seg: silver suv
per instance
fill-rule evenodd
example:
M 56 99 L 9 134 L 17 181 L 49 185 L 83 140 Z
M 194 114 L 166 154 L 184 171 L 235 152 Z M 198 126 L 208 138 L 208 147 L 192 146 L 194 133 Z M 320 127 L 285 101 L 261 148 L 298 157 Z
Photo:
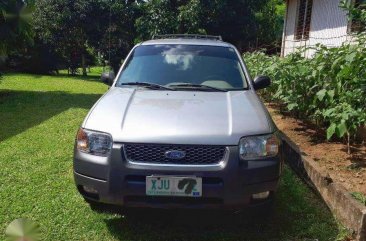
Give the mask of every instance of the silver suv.
M 74 175 L 77 188 L 83 197 L 89 201 L 121 205 L 127 207 L 186 208 L 223 208 L 236 209 L 244 206 L 268 203 L 272 198 L 277 186 L 282 167 L 282 146 L 276 127 L 266 109 L 257 95 L 255 91 L 270 85 L 270 78 L 260 75 L 253 82 L 238 51 L 233 45 L 222 41 L 220 37 L 191 35 L 154 36 L 154 39 L 137 45 L 131 50 L 108 92 L 101 97 L 89 112 L 77 134 L 74 155 Z

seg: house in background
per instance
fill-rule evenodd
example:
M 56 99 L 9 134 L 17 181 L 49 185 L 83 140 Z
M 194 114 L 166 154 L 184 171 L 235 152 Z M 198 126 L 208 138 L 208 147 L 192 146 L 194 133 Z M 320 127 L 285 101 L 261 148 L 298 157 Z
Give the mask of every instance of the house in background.
M 352 39 L 351 33 L 359 31 L 361 28 L 360 23 L 356 21 L 349 21 L 347 17 L 347 12 L 340 7 L 341 0 L 286 0 L 286 12 L 283 35 L 281 52 L 281 56 L 285 56 L 295 51 L 300 47 L 312 47 L 319 43 L 331 47 L 335 47 L 339 46 L 343 43 Z M 365 0 L 353 0 L 353 4 L 360 7 L 366 2 Z M 310 57 L 314 51 L 308 48 L 304 53 L 305 57 Z

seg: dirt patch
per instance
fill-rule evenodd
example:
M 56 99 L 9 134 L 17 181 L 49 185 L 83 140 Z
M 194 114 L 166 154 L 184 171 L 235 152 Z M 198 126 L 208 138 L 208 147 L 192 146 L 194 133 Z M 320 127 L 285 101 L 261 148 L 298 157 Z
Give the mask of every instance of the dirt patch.
M 366 144 L 351 145 L 352 155 L 347 155 L 347 146 L 341 142 L 327 142 L 325 136 L 325 131 L 315 125 L 306 123 L 280 113 L 277 105 L 271 104 L 265 104 L 271 114 L 274 121 L 279 129 L 292 139 L 300 148 L 304 152 L 310 156 L 320 166 L 321 170 L 325 175 L 328 174 L 334 180 L 343 184 L 346 189 L 350 192 L 359 192 L 366 195 Z

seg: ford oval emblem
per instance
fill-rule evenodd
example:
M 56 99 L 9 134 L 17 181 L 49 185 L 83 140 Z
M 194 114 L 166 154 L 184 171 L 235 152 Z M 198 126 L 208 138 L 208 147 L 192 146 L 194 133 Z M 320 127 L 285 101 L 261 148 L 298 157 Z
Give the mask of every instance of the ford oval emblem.
M 170 150 L 165 152 L 165 157 L 171 159 L 183 159 L 186 155 L 187 154 L 183 151 L 175 150 Z

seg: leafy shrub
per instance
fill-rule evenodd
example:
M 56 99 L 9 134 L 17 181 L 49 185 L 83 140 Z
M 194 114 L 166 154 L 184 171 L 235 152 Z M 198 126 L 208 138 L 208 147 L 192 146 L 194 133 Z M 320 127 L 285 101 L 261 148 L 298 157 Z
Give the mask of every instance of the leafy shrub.
M 272 77 L 273 85 L 262 93 L 265 99 L 279 102 L 286 105 L 287 109 L 297 117 L 303 119 L 309 120 L 327 127 L 327 139 L 331 139 L 335 135 L 339 137 L 347 137 L 348 148 L 351 140 L 359 127 L 366 123 L 366 94 L 365 90 L 366 82 L 366 69 L 363 64 L 366 63 L 366 41 L 365 37 L 360 36 L 353 44 L 345 44 L 338 48 L 329 48 L 319 45 L 316 46 L 314 55 L 311 59 L 303 58 L 300 51 L 283 58 L 275 56 L 268 56 L 260 52 L 248 53 L 244 54 L 244 58 L 249 69 L 253 75 L 264 74 Z

